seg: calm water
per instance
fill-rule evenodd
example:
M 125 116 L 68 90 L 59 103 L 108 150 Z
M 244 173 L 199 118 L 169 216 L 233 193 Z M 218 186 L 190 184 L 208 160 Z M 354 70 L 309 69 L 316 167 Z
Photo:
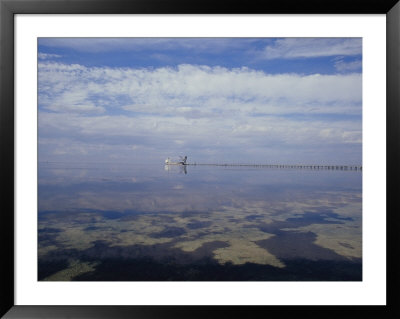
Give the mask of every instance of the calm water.
M 95 281 L 228 281 L 325 281 L 329 280 L 348 281 L 362 281 L 362 172 L 342 171 L 200 166 L 127 165 L 94 164 L 40 163 L 39 167 L 38 262 L 38 280 L 68 281 L 72 280 Z

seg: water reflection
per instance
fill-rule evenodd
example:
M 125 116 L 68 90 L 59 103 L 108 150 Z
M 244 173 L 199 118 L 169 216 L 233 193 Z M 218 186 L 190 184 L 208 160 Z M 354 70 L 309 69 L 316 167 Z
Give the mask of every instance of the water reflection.
M 187 165 L 165 165 L 164 167 L 165 171 L 176 173 L 176 172 L 181 173 L 187 174 Z
M 193 166 L 187 175 L 187 167 L 179 165 L 169 167 L 134 165 L 119 166 L 50 164 L 39 166 L 39 280 L 288 280 L 361 280 L 361 172 L 279 170 L 247 168 L 202 167 Z

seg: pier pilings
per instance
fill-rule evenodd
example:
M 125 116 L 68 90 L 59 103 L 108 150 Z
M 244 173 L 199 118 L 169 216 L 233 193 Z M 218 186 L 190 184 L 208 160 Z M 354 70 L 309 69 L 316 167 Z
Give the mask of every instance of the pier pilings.
M 331 170 L 358 171 L 362 171 L 362 166 L 356 165 L 312 165 L 294 164 L 296 165 L 290 164 L 248 164 L 226 163 L 186 163 L 186 165 L 197 166 L 212 166 L 235 167 L 254 167 L 264 168 L 287 169 L 297 169 L 320 170 Z

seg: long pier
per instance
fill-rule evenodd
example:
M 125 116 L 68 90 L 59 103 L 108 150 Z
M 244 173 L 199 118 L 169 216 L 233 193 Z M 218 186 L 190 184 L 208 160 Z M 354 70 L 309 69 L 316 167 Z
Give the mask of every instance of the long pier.
M 321 170 L 334 170 L 355 171 L 362 171 L 362 166 L 354 165 L 303 165 L 297 164 L 293 165 L 285 164 L 248 164 L 216 163 L 187 163 L 184 165 L 199 166 L 211 166 L 234 167 L 245 167 L 264 168 L 287 169 L 298 169 Z

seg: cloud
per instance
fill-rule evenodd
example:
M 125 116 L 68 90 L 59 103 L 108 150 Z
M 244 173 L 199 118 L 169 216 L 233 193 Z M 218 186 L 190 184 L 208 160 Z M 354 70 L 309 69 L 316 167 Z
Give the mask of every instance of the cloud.
M 63 56 L 58 54 L 53 54 L 38 52 L 38 59 L 43 60 L 51 59 L 56 58 L 60 58 Z
M 197 159 L 263 157 L 281 153 L 291 158 L 300 159 L 299 149 L 309 150 L 301 156 L 313 156 L 323 151 L 340 157 L 344 149 L 355 157 L 360 156 L 361 133 L 361 74 L 310 75 L 286 74 L 272 75 L 246 68 L 233 69 L 192 65 L 181 65 L 175 68 L 140 69 L 126 68 L 92 67 L 44 62 L 39 64 L 39 127 L 40 157 L 82 158 L 124 160 L 141 159 L 145 161 L 159 161 L 172 154 L 188 153 Z M 311 118 L 301 119 L 293 114 L 306 114 Z M 330 120 L 329 115 L 338 115 L 335 121 Z
M 306 112 L 317 113 L 359 113 L 361 101 L 361 74 L 325 75 L 316 74 L 304 76 L 296 74 L 282 74 L 272 75 L 246 68 L 235 69 L 190 65 L 181 65 L 176 68 L 165 67 L 156 69 L 104 68 L 95 67 L 91 68 L 78 65 L 67 65 L 55 63 L 39 63 L 39 105 L 43 108 L 58 112 L 73 111 L 101 112 L 118 108 L 127 111 L 169 115 L 179 114 L 188 117 L 198 118 L 202 117 L 251 114 L 261 113 L 270 114 L 281 114 Z
M 106 52 L 137 51 L 152 50 L 159 51 L 182 50 L 191 50 L 197 52 L 205 52 L 212 53 L 220 52 L 225 50 L 246 48 L 248 44 L 258 41 L 257 39 L 249 38 L 169 38 L 138 37 L 134 38 L 39 38 L 39 45 L 55 48 L 63 48 L 72 49 L 79 52 L 89 52 L 93 53 Z
M 346 62 L 342 60 L 337 60 L 334 65 L 337 70 L 341 72 L 347 71 L 351 71 L 360 70 L 362 66 L 362 61 L 360 60 L 355 60 L 350 62 Z
M 199 152 L 210 149 L 234 149 L 247 148 L 262 149 L 275 145 L 286 146 L 295 145 L 304 146 L 341 144 L 356 144 L 361 142 L 361 123 L 341 121 L 329 124 L 323 121 L 301 122 L 289 119 L 261 118 L 250 118 L 242 120 L 232 118 L 216 119 L 189 120 L 181 117 L 170 117 L 166 120 L 164 117 L 144 116 L 134 118 L 127 116 L 99 116 L 83 117 L 78 114 L 41 113 L 39 119 L 40 138 L 50 136 L 62 139 L 71 139 L 75 141 L 69 147 L 76 142 L 115 147 L 120 146 L 125 149 L 128 144 L 131 151 L 135 145 L 135 152 L 145 148 L 167 153 L 169 149 L 179 147 L 183 149 L 194 148 Z
M 345 38 L 347 39 L 339 38 L 286 38 L 276 40 L 274 43 L 265 47 L 262 57 L 266 59 L 282 59 L 305 58 L 310 58 L 334 56 L 340 55 L 341 56 L 349 56 L 360 55 L 362 52 L 362 42 L 361 38 Z

